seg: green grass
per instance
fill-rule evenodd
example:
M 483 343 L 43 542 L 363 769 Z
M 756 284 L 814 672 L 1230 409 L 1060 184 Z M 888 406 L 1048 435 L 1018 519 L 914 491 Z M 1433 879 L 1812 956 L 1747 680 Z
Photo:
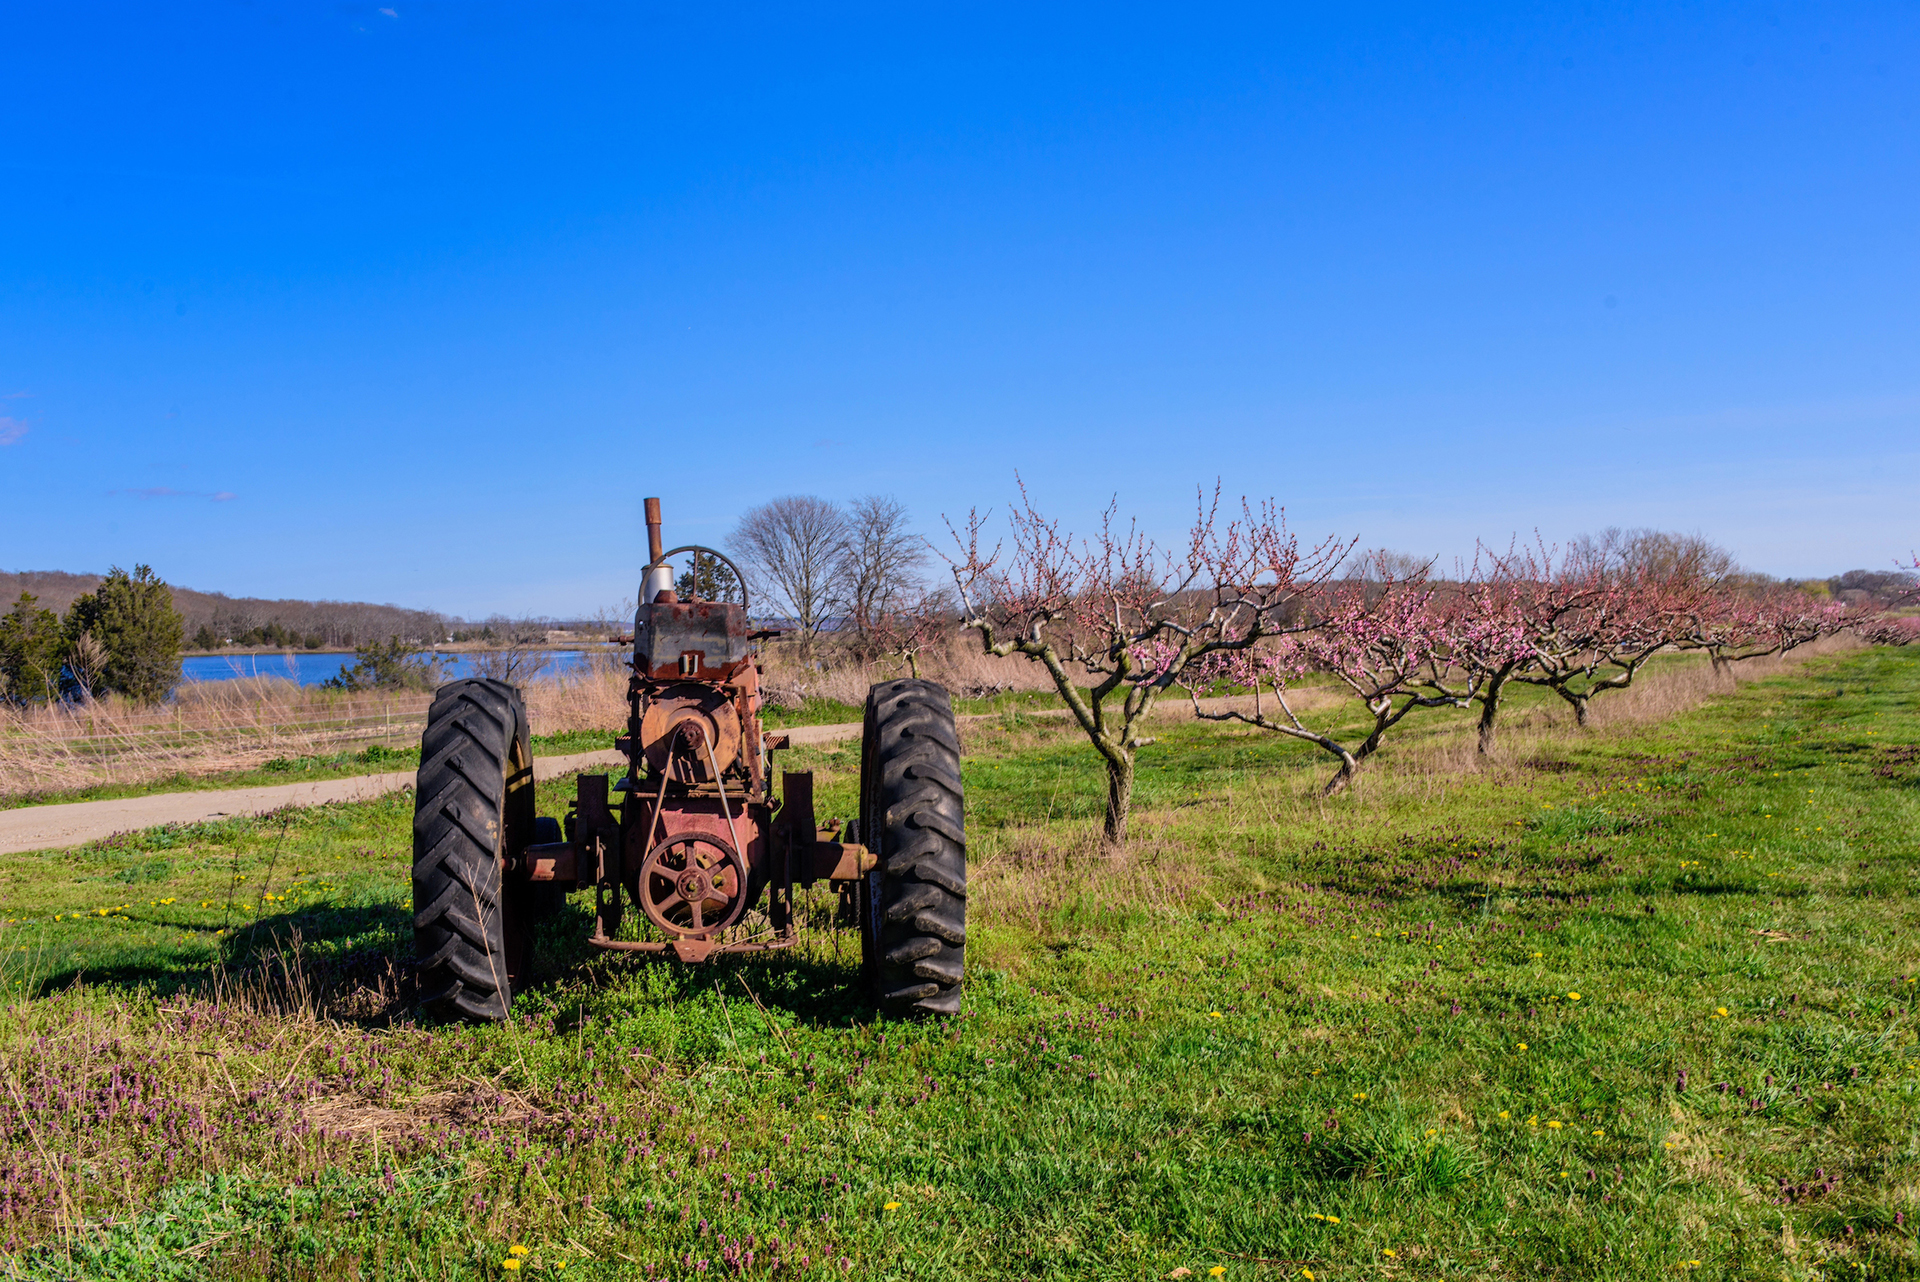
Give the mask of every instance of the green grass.
M 522 1275 L 656 1278 L 730 1274 L 726 1252 L 755 1250 L 754 1276 L 1150 1278 L 1223 1266 L 1227 1277 L 1913 1277 L 1920 1180 L 1914 876 L 1920 815 L 1920 654 L 1868 651 L 1813 662 L 1654 726 L 1542 741 L 1523 760 L 1478 773 L 1438 773 L 1421 753 L 1462 727 L 1435 721 L 1389 750 L 1353 795 L 1323 802 L 1324 753 L 1239 728 L 1173 724 L 1144 756 L 1134 847 L 1112 860 L 1091 843 L 1102 778 L 1069 726 L 1014 713 L 966 727 L 972 902 L 967 1015 L 948 1024 L 876 1024 L 850 995 L 858 951 L 819 898 L 800 954 L 690 968 L 620 964 L 581 955 L 579 902 L 541 941 L 545 979 L 501 1028 L 416 1027 L 396 1011 L 386 977 L 407 943 L 407 798 L 148 833 L 71 852 L 2 858 L 10 1016 L 0 1043 L 0 1229 L 18 1276 L 498 1276 L 509 1243 L 529 1247 Z M 296 926 L 331 1020 L 247 967 Z M 851 808 L 856 746 L 783 753 L 785 767 L 818 770 L 823 815 Z M 237 979 L 218 996 L 204 986 L 216 959 Z M 543 785 L 542 812 L 561 813 L 565 788 Z

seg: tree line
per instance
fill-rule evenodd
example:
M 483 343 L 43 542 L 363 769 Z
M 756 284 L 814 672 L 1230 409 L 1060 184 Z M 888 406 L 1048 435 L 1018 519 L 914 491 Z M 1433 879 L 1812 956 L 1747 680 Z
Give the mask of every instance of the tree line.
M 51 587 L 64 615 L 32 591 L 22 590 L 0 622 L 0 701 L 16 706 L 60 701 L 85 702 L 114 694 L 142 704 L 161 701 L 179 683 L 192 617 L 179 609 L 182 598 L 199 606 L 202 620 L 190 640 L 192 648 L 210 650 L 232 645 L 314 649 L 351 646 L 355 660 L 325 684 L 345 690 L 430 689 L 444 678 L 444 665 L 422 651 L 443 640 L 480 642 L 490 648 L 472 659 L 477 674 L 526 681 L 544 666 L 549 620 L 496 617 L 477 622 L 455 621 L 431 612 L 355 603 L 286 601 L 253 603 L 278 611 L 262 623 L 251 607 L 227 613 L 230 598 L 172 588 L 144 564 L 130 573 L 115 566 L 105 577 L 43 574 L 32 577 Z M 94 585 L 86 590 L 74 590 L 75 580 Z
M 370 602 L 236 597 L 169 585 L 174 607 L 181 614 L 189 647 L 205 650 L 233 647 L 348 649 L 360 641 L 397 636 L 425 645 L 445 640 L 450 631 L 467 625 L 436 612 Z M 41 607 L 64 613 L 78 597 L 94 591 L 102 581 L 101 576 L 52 571 L 0 572 L 0 601 L 15 600 L 22 592 L 34 595 Z

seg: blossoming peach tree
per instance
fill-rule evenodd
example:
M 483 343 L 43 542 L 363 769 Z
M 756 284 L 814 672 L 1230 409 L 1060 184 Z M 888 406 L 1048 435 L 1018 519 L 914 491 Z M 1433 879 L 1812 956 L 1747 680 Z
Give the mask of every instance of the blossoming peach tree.
M 1313 627 L 1300 599 L 1327 575 L 1352 545 L 1330 538 L 1304 551 L 1275 504 L 1240 502 L 1240 516 L 1222 520 L 1220 486 L 1209 501 L 1203 490 L 1183 551 L 1165 552 L 1109 506 L 1092 538 L 1077 537 L 1037 510 L 1022 481 L 1019 499 L 1009 511 L 1007 541 L 984 547 L 986 517 L 976 510 L 954 535 L 957 552 L 949 559 L 963 606 L 962 626 L 975 631 L 988 655 L 1021 655 L 1045 667 L 1059 695 L 1105 765 L 1108 786 L 1103 832 L 1108 845 L 1124 843 L 1139 751 L 1155 742 L 1142 726 L 1159 697 L 1211 656 L 1250 650 L 1262 641 Z
M 1527 638 L 1509 619 L 1476 613 L 1475 599 L 1455 589 L 1446 591 L 1428 582 L 1425 570 L 1400 578 L 1382 557 L 1375 560 L 1372 572 L 1320 587 L 1309 601 L 1310 625 L 1258 647 L 1216 653 L 1195 666 L 1185 684 L 1196 716 L 1207 720 L 1240 722 L 1312 743 L 1337 758 L 1340 766 L 1323 790 L 1329 795 L 1343 791 L 1392 730 L 1418 709 L 1467 706 L 1485 685 L 1490 669 L 1525 658 Z M 1368 719 L 1357 742 L 1341 742 L 1330 730 L 1310 728 L 1296 711 L 1288 690 L 1310 672 L 1328 675 L 1365 709 Z M 1222 683 L 1253 692 L 1253 708 L 1207 708 L 1200 696 L 1202 687 Z M 1279 710 L 1276 717 L 1267 713 L 1268 692 Z

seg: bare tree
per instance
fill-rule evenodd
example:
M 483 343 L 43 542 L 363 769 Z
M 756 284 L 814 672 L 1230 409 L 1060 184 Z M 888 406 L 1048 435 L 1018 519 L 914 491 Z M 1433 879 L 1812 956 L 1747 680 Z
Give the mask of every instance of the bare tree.
M 1419 581 L 1424 583 L 1430 575 L 1437 558 L 1380 548 L 1354 551 L 1340 570 L 1340 577 L 1358 582 L 1380 584 L 1401 584 Z
M 908 530 L 908 510 L 897 500 L 887 496 L 870 495 L 854 499 L 849 506 L 848 531 L 840 575 L 849 615 L 859 632 L 866 635 L 880 618 L 892 612 L 912 594 L 917 582 L 917 571 L 927 560 L 927 546 L 921 538 Z
M 759 595 L 785 610 L 803 636 L 811 640 L 841 606 L 836 580 L 846 556 L 850 530 L 846 514 L 832 501 L 811 496 L 786 496 L 748 510 L 728 540 L 729 548 L 740 555 Z
M 920 676 L 918 660 L 922 652 L 942 645 L 956 633 L 961 610 L 950 589 L 917 589 L 909 596 L 893 601 L 892 606 L 873 618 L 870 634 L 880 653 L 904 659 L 914 679 Z
M 475 653 L 472 657 L 474 675 L 516 683 L 529 681 L 548 665 L 552 658 L 547 650 L 547 628 L 544 621 L 532 619 L 512 620 L 501 615 L 486 620 L 484 631 L 492 642 L 492 648 Z

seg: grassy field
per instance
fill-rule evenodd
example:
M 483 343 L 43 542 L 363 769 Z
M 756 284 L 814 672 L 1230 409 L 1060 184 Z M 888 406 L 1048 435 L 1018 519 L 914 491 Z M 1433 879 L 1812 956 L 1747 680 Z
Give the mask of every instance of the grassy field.
M 849 995 L 858 946 L 816 898 L 800 954 L 686 970 L 582 957 L 578 910 L 541 942 L 546 980 L 501 1028 L 417 1027 L 406 1009 L 408 796 L 144 834 L 68 852 L 0 858 L 6 1019 L 0 1041 L 0 1271 L 21 1277 L 567 1277 L 1194 1278 L 1913 1277 L 1920 1181 L 1914 872 L 1920 849 L 1920 653 L 1881 650 L 1824 657 L 1650 725 L 1517 734 L 1499 766 L 1463 771 L 1465 724 L 1435 719 L 1391 749 L 1351 795 L 1324 802 L 1325 757 L 1254 731 L 1175 722 L 1144 756 L 1133 846 L 1113 857 L 1093 845 L 1102 781 L 1070 728 L 1014 709 L 965 729 L 972 878 L 968 1010 L 948 1024 L 879 1024 Z M 850 811 L 857 750 L 786 753 L 785 767 L 820 771 L 822 814 Z M 542 787 L 543 813 L 562 812 L 565 782 Z

